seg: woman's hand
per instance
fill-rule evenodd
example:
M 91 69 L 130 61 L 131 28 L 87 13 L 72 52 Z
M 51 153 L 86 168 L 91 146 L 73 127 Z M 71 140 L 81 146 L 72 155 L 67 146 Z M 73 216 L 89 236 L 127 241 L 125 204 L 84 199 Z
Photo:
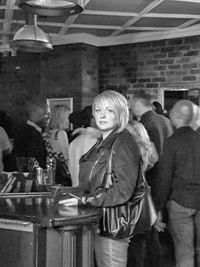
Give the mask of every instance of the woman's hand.
M 69 199 L 60 200 L 59 203 L 60 204 L 67 206 L 77 206 L 78 204 L 78 199 L 76 198 L 67 198 Z
M 162 213 L 160 212 L 158 212 L 158 216 L 156 221 L 154 225 L 154 228 L 159 232 L 163 232 L 165 230 L 166 226 L 166 225 L 162 220 Z

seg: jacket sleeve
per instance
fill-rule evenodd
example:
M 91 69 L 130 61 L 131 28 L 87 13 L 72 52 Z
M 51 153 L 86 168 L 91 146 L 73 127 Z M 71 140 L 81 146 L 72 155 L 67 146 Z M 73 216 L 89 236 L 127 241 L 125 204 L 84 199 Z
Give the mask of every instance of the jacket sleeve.
M 83 196 L 83 203 L 85 204 L 89 203 L 95 206 L 103 206 L 105 207 L 118 205 L 123 204 L 128 201 L 133 194 L 138 176 L 139 166 L 139 152 L 138 147 L 134 140 L 131 138 L 128 140 L 116 140 L 113 149 L 112 170 L 114 177 L 115 182 L 113 186 L 110 187 L 106 190 L 94 196 Z

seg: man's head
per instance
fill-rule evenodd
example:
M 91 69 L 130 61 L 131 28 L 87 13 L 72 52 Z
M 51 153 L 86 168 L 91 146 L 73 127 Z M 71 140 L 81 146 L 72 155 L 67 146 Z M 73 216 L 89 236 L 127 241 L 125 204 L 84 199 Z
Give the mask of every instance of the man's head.
M 195 114 L 194 109 L 194 105 L 191 101 L 187 100 L 178 100 L 174 105 L 171 111 L 170 112 L 170 118 L 172 125 L 176 128 L 178 128 L 186 126 L 191 126 L 191 124 L 193 120 Z
M 42 128 L 45 126 L 46 122 L 46 108 L 44 104 L 39 102 L 33 101 L 28 101 L 27 106 L 27 111 L 28 119 L 33 122 L 35 123 Z
M 129 103 L 131 108 L 133 112 L 136 117 L 140 117 L 145 113 L 150 110 L 152 110 L 152 105 L 151 101 L 152 101 L 151 95 L 146 92 L 142 90 L 140 91 L 135 92 L 132 98 Z

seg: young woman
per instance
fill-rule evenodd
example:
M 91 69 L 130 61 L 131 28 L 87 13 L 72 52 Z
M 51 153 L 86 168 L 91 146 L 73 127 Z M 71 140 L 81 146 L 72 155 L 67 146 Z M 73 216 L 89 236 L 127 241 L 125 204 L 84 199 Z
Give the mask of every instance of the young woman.
M 129 133 L 126 127 L 129 117 L 129 112 L 126 97 L 115 91 L 104 91 L 95 98 L 93 104 L 93 114 L 97 127 L 102 132 L 102 136 L 92 148 L 84 155 L 80 158 L 80 170 L 79 174 L 80 186 L 84 193 L 82 196 L 82 204 L 86 205 L 89 204 L 98 207 L 113 207 L 127 202 L 133 194 L 138 176 L 140 160 L 140 154 L 138 146 L 135 141 L 133 136 Z M 113 238 L 104 236 L 101 228 L 100 231 L 95 237 L 95 253 L 97 265 L 99 267 L 125 267 L 127 262 L 127 251 L 130 237 L 128 235 L 121 238 Z M 111 185 L 101 183 L 106 174 L 111 153 L 112 153 L 112 176 L 115 182 Z M 66 205 L 76 205 L 78 201 L 74 198 L 66 200 Z
M 47 152 L 47 158 L 52 157 L 56 159 L 57 163 L 57 165 L 61 163 L 61 167 L 59 166 L 57 166 L 55 181 L 56 183 L 60 183 L 64 185 L 70 185 L 67 180 L 70 177 L 66 176 L 66 178 L 63 170 L 63 173 L 59 173 L 62 169 L 67 170 L 68 168 L 68 164 L 69 158 L 68 154 L 69 146 L 68 137 L 66 131 L 69 127 L 69 122 L 68 118 L 70 113 L 70 109 L 67 106 L 63 105 L 55 105 L 52 112 L 52 117 L 50 121 L 49 128 L 49 130 L 43 134 L 45 141 Z

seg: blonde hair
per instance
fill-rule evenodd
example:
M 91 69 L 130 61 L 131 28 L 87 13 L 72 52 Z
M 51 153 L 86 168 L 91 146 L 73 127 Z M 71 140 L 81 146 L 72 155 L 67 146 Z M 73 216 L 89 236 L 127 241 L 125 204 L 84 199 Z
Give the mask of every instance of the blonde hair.
M 129 114 L 128 103 L 125 97 L 121 94 L 115 91 L 111 90 L 108 90 L 101 93 L 95 97 L 93 102 L 92 109 L 93 116 L 94 116 L 95 110 L 96 105 L 100 105 L 105 101 L 107 101 L 109 104 L 111 108 L 112 108 L 117 120 L 117 132 L 120 132 L 124 130 L 128 122 L 129 118 Z
M 150 143 L 150 139 L 148 133 L 143 124 L 135 120 L 131 121 L 130 121 L 126 128 L 127 128 L 130 133 L 135 137 L 136 142 L 137 142 L 142 145 L 145 146 L 149 145 Z
M 53 108 L 51 121 L 50 122 L 50 127 L 51 129 L 55 129 L 64 130 L 64 123 L 66 119 L 66 116 L 68 116 L 70 112 L 70 110 L 67 106 L 63 105 L 55 105 Z

